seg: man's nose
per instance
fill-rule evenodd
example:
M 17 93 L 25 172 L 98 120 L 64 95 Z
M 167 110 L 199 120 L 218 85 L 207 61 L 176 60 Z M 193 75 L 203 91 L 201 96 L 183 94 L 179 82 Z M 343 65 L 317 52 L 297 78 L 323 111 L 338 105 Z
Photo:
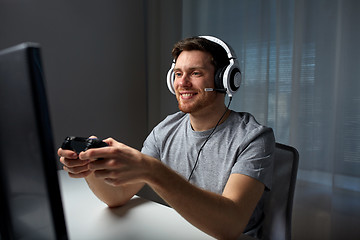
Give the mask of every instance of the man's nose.
M 187 87 L 191 86 L 191 82 L 189 77 L 188 74 L 183 74 L 181 77 L 177 78 L 178 85 L 183 87 Z

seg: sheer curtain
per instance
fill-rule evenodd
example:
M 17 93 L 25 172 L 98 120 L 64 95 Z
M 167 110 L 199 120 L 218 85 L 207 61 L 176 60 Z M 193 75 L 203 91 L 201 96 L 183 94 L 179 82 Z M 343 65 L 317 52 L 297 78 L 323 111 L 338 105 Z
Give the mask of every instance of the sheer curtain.
M 357 225 L 360 221 L 360 45 L 360 1 L 354 0 L 239 0 L 233 1 L 207 0 L 199 1 L 183 0 L 183 37 L 198 35 L 212 35 L 220 37 L 234 48 L 240 60 L 243 76 L 242 88 L 234 97 L 231 109 L 251 112 L 260 122 L 274 129 L 277 141 L 296 147 L 300 154 L 300 162 L 294 209 L 294 239 L 339 239 L 351 239 L 355 236 L 360 236 L 360 231 Z

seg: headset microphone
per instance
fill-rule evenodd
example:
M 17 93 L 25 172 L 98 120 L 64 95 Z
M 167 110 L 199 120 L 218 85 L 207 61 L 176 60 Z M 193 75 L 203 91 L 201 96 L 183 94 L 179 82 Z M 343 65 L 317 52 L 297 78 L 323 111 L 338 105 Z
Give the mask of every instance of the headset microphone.
M 204 91 L 207 92 L 215 91 L 225 93 L 227 92 L 227 89 L 226 88 L 222 89 L 207 88 L 205 88 Z

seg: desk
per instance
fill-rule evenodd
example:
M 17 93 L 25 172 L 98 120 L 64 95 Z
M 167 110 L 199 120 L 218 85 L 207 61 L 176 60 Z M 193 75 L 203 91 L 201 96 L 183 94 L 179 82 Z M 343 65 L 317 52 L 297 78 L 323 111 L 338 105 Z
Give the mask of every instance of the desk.
M 196 228 L 189 223 L 179 215 L 176 211 L 169 207 L 137 197 L 132 198 L 126 205 L 116 208 L 109 208 L 94 195 L 87 185 L 85 179 L 74 179 L 69 177 L 65 171 L 59 171 L 59 179 L 66 222 L 68 233 L 70 240 L 107 240 L 114 239 L 119 240 L 124 239 L 159 240 L 163 239 L 170 240 L 183 240 L 190 239 L 201 240 L 214 239 Z M 249 239 L 245 236 L 240 239 Z
M 94 195 L 87 185 L 85 179 L 74 179 L 69 177 L 65 171 L 59 171 L 60 186 L 67 228 L 70 240 L 92 240 L 101 240 L 114 239 L 118 240 L 125 239 L 152 239 L 156 240 L 167 239 L 177 239 L 181 240 L 188 239 L 213 239 L 213 238 L 194 227 L 184 219 L 173 209 L 154 202 L 137 197 L 132 198 L 126 205 L 118 208 L 109 208 Z

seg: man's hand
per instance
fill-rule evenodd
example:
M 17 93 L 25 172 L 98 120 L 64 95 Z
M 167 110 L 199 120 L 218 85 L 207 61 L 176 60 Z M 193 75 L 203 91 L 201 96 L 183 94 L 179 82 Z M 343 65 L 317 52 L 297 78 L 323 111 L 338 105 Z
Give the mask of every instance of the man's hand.
M 68 172 L 69 176 L 75 178 L 82 178 L 86 177 L 92 173 L 92 170 L 89 169 L 89 162 L 91 161 L 85 160 L 80 160 L 78 155 L 76 152 L 69 150 L 65 150 L 61 148 L 58 149 L 58 154 L 60 157 L 60 161 L 63 165 L 63 169 Z
M 146 177 L 151 161 L 158 161 L 142 154 L 142 153 L 135 149 L 118 142 L 111 138 L 104 140 L 109 146 L 105 148 L 90 149 L 79 154 L 80 161 L 88 162 L 88 170 L 93 171 L 96 178 L 103 179 L 107 183 L 113 186 L 120 186 L 126 184 L 132 184 L 141 182 Z

